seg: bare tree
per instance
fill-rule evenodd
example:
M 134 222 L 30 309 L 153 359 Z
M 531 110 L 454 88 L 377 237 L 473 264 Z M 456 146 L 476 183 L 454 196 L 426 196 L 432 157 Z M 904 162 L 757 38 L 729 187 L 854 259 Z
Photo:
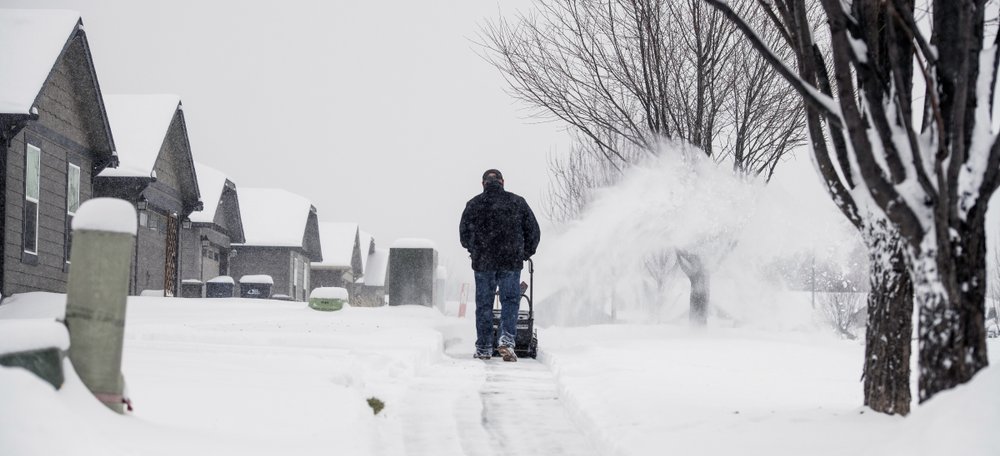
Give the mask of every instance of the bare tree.
M 919 308 L 919 396 L 921 403 L 943 390 L 965 382 L 988 364 L 985 341 L 984 317 L 986 255 L 985 216 L 989 199 L 1000 183 L 1000 143 L 991 131 L 993 100 L 1000 54 L 1000 36 L 986 26 L 997 18 L 986 19 L 986 0 L 930 0 L 928 36 L 917 19 L 913 0 L 820 0 L 831 38 L 832 74 L 823 55 L 816 50 L 814 36 L 806 21 L 806 0 L 776 0 L 759 3 L 795 54 L 798 72 L 790 70 L 758 36 L 753 26 L 722 0 L 704 0 L 732 19 L 755 47 L 798 92 L 807 105 L 807 119 L 815 157 L 829 191 L 846 215 L 887 221 L 888 233 L 898 233 L 907 273 L 913 281 L 915 303 Z M 913 106 L 914 95 L 923 95 L 923 105 Z M 925 86 L 917 94 L 917 80 Z M 894 321 L 904 316 L 890 312 Z
M 664 138 L 682 139 L 699 147 L 710 159 L 731 161 L 736 172 L 768 179 L 782 156 L 803 141 L 800 105 L 790 87 L 775 76 L 774 70 L 754 54 L 747 55 L 735 28 L 723 15 L 696 0 L 540 0 L 538 13 L 519 16 L 514 23 L 501 19 L 484 27 L 483 35 L 492 63 L 505 75 L 514 96 L 539 109 L 538 114 L 567 122 L 580 139 L 569 159 L 553 161 L 554 185 L 549 195 L 550 212 L 560 219 L 573 218 L 587 202 L 592 189 L 616 182 L 621 171 L 648 154 L 656 153 L 656 146 Z M 692 287 L 692 316 L 701 315 L 708 302 L 708 271 L 692 249 L 686 251 Z M 748 74 L 763 84 L 751 84 L 744 81 Z
M 553 221 L 566 222 L 576 219 L 591 200 L 595 189 L 607 187 L 617 183 L 621 176 L 621 168 L 601 155 L 599 145 L 582 138 L 576 138 L 569 153 L 563 156 L 550 155 L 548 165 L 550 173 L 550 180 L 543 206 L 548 218 Z M 626 144 L 620 144 L 616 147 L 629 163 L 637 161 L 644 152 L 633 146 Z
M 853 333 L 857 328 L 864 325 L 865 315 L 865 300 L 862 293 L 854 292 L 828 292 L 820 294 L 818 301 L 818 308 L 824 321 L 842 336 L 852 340 L 858 337 Z

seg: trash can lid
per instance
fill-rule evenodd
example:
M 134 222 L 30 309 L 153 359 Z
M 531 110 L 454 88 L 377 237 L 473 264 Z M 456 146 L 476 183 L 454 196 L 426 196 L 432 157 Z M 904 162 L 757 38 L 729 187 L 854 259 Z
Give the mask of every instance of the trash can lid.
M 273 285 L 273 278 L 269 275 L 245 275 L 240 278 L 240 284 L 266 284 Z

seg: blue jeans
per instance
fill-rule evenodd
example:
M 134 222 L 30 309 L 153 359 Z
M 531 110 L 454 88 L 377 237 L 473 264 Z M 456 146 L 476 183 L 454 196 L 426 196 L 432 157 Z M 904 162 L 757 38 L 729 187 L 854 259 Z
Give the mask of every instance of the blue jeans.
M 507 271 L 474 271 L 476 287 L 476 322 L 477 332 L 476 349 L 482 351 L 494 349 L 493 330 L 493 312 L 494 292 L 499 289 L 501 308 L 500 339 L 499 344 L 513 347 L 515 343 L 516 326 L 521 296 L 520 287 L 520 270 L 511 270 Z

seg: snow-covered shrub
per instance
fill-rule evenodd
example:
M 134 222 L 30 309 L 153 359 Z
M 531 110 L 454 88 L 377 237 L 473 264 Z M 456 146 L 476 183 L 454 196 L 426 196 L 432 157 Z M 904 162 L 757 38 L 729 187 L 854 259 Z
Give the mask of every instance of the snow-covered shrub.
M 830 327 L 841 336 L 853 340 L 857 338 L 857 331 L 865 327 L 867 310 L 865 293 L 851 292 L 825 292 L 816 294 L 816 309 L 823 323 Z

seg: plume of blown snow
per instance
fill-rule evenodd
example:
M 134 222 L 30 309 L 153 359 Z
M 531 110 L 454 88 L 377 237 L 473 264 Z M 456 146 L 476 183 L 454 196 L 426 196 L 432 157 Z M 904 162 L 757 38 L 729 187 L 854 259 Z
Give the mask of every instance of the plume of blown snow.
M 710 275 L 710 324 L 797 329 L 815 325 L 807 293 L 789 293 L 786 283 L 773 267 L 789 258 L 811 256 L 849 268 L 849 255 L 859 247 L 860 239 L 835 208 L 816 181 L 810 167 L 799 166 L 786 171 L 798 177 L 769 185 L 735 175 L 729 166 L 716 164 L 698 149 L 680 142 L 663 142 L 654 156 L 628 169 L 618 185 L 599 190 L 583 215 L 545 238 L 538 254 L 541 275 L 537 281 L 540 323 L 566 325 L 617 321 L 638 322 L 687 322 L 690 284 L 677 262 L 678 251 L 698 255 Z

